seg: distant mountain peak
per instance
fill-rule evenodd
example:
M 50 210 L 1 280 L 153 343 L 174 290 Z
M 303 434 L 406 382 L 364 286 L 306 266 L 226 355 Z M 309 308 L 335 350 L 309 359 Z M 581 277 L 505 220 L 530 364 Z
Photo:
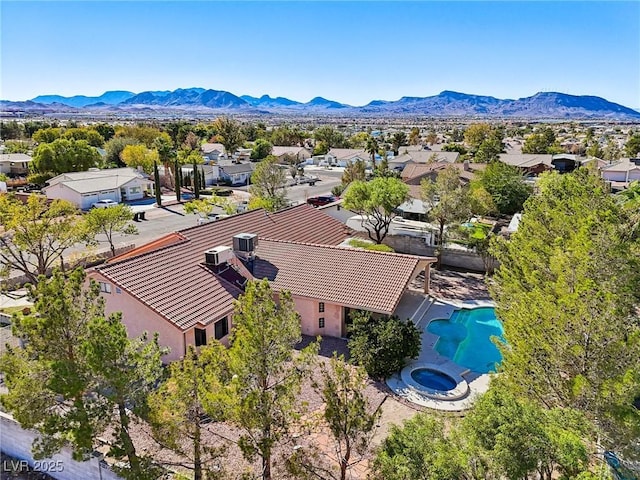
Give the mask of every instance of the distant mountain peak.
M 43 95 L 26 102 L 16 102 L 2 101 L 2 108 L 8 111 L 40 112 L 71 111 L 78 108 L 106 111 L 117 111 L 154 112 L 166 110 L 195 111 L 201 110 L 250 111 L 254 113 L 265 114 L 281 112 L 288 115 L 320 114 L 402 116 L 465 117 L 544 119 L 611 119 L 640 120 L 640 112 L 598 97 L 586 95 L 579 96 L 555 92 L 542 92 L 515 100 L 468 94 L 451 90 L 444 90 L 438 94 L 426 97 L 404 96 L 395 101 L 374 100 L 362 107 L 355 107 L 317 96 L 305 104 L 282 97 L 272 97 L 267 94 L 256 97 L 245 95 L 240 97 L 226 91 L 192 87 L 166 91 L 144 91 L 137 94 L 123 90 L 108 91 L 98 97 L 81 96 L 65 97 L 57 95 Z

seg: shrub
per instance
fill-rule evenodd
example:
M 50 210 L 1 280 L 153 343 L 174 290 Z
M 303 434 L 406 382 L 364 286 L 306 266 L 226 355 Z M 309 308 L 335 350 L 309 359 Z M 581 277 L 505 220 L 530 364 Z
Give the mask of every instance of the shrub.
M 351 335 L 348 345 L 350 350 L 351 357 L 358 365 L 363 366 L 371 378 L 383 379 L 402 369 L 408 359 L 416 358 L 420 352 L 421 344 L 421 333 L 410 320 L 402 321 L 396 316 L 372 316 L 370 312 L 356 311 L 351 314 L 352 324 L 350 331 Z
M 386 252 L 394 252 L 394 249 L 386 245 L 382 244 L 376 244 L 368 242 L 363 240 L 357 239 L 352 239 L 349 241 L 349 245 L 355 248 L 361 248 L 367 250 Z

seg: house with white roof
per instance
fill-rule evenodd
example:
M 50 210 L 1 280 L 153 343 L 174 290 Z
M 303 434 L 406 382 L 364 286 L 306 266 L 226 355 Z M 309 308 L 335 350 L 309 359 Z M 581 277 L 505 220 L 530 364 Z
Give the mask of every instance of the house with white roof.
M 43 190 L 48 199 L 62 199 L 67 200 L 84 210 L 91 208 L 92 204 L 100 200 L 109 199 L 118 202 L 131 201 L 154 195 L 154 182 L 144 173 L 131 168 L 118 168 L 114 169 L 93 169 L 83 172 L 74 172 L 61 174 L 49 180 L 47 185 Z
M 604 166 L 600 169 L 603 180 L 610 182 L 613 190 L 621 190 L 627 188 L 630 182 L 635 180 L 640 181 L 640 158 L 623 158 L 618 161 L 609 165 Z
M 20 153 L 12 153 L 10 154 L 0 154 L 0 173 L 6 174 L 23 175 L 27 175 L 29 165 L 32 161 L 32 157 L 26 154 Z

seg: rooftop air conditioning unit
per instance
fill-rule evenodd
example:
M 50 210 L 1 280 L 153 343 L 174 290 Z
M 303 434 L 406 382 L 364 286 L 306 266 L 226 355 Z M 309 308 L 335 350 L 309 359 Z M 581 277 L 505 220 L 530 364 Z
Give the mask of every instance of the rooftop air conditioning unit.
M 233 256 L 233 252 L 231 247 L 225 246 L 219 246 L 205 251 L 205 264 L 212 266 L 216 266 L 224 264 L 231 260 Z
M 234 236 L 233 239 L 233 247 L 234 251 L 249 254 L 254 252 L 258 244 L 258 238 L 257 234 L 242 233 Z

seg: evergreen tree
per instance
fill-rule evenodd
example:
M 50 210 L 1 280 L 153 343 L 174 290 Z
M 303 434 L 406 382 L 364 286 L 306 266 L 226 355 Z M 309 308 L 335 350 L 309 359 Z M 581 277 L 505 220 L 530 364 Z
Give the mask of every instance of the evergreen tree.
M 570 174 L 545 174 L 539 181 L 540 193 L 528 200 L 517 232 L 509 240 L 496 243 L 492 252 L 501 265 L 490 288 L 497 305 L 496 312 L 504 324 L 506 342 L 502 345 L 504 377 L 511 388 L 548 406 L 570 407 L 586 412 L 600 427 L 605 443 L 632 446 L 640 434 L 640 411 L 633 407 L 634 399 L 640 397 L 640 321 L 636 310 L 640 294 L 640 259 L 638 255 L 638 240 L 628 235 L 628 213 L 607 191 L 601 179 L 587 169 L 580 169 Z
M 155 187 L 154 189 L 157 207 L 162 205 L 162 200 L 161 196 L 162 194 L 161 189 L 159 172 L 157 162 L 154 162 L 154 177 Z

